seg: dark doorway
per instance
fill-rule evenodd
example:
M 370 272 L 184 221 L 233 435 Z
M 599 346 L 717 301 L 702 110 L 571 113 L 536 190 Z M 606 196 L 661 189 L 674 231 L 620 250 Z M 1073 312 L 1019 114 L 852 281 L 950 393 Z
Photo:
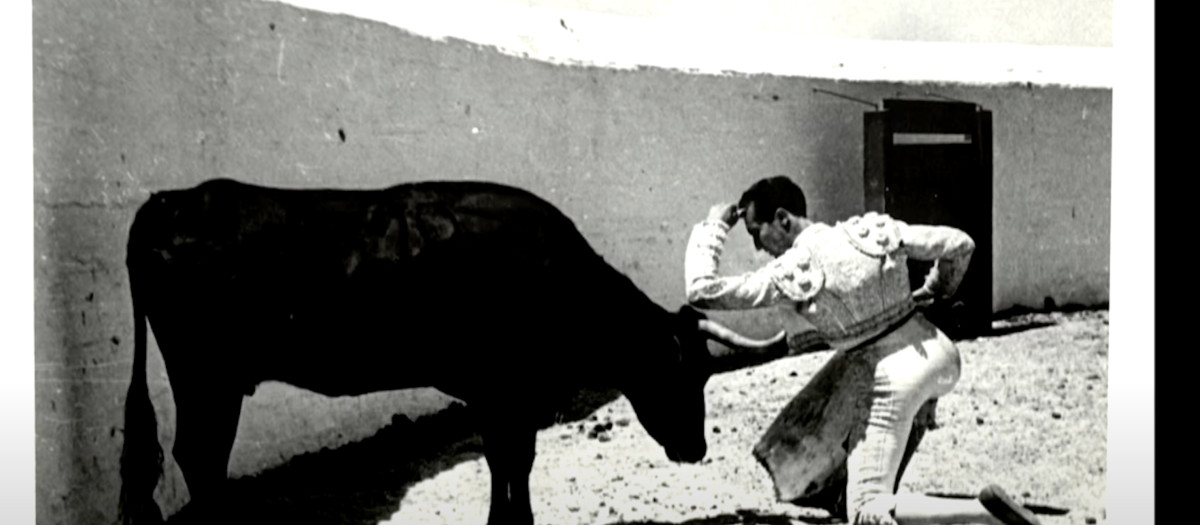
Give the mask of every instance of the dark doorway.
M 865 205 L 867 210 L 886 213 L 905 222 L 951 226 L 963 230 L 975 240 L 976 248 L 968 270 L 954 299 L 927 312 L 927 316 L 953 338 L 970 338 L 986 333 L 990 329 L 992 314 L 992 115 L 977 104 L 959 101 L 884 99 L 883 110 L 865 113 L 864 170 Z M 920 286 L 930 267 L 929 263 L 909 261 L 913 289 Z

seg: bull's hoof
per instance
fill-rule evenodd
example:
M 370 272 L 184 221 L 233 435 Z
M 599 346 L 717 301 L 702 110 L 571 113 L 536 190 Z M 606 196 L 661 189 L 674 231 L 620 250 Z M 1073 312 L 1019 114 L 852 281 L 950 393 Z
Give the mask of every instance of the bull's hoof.
M 521 518 L 515 517 L 510 515 L 505 518 L 497 518 L 490 515 L 486 525 L 533 525 L 534 523 L 532 516 L 529 516 Z
M 1007 525 L 1041 525 L 1040 521 L 1026 508 L 1016 503 L 999 487 L 995 485 L 990 485 L 981 490 L 979 500 L 992 515 Z
M 487 525 L 533 525 L 534 521 L 531 509 L 519 510 L 511 508 L 497 507 L 492 507 L 489 512 Z
M 122 522 L 133 525 L 162 525 L 165 523 L 160 510 L 156 504 L 152 503 L 143 507 L 137 512 L 122 515 Z

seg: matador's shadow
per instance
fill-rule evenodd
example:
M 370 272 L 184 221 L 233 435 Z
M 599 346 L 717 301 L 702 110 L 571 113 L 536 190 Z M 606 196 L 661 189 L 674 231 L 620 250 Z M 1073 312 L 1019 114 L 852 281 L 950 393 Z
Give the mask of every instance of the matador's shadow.
M 277 523 L 336 525 L 375 525 L 392 517 L 411 486 L 460 464 L 483 457 L 483 446 L 473 413 L 463 403 L 455 402 L 444 410 L 412 420 L 402 414 L 394 416 L 391 423 L 368 438 L 333 449 L 326 449 L 297 456 L 286 463 L 258 474 L 229 480 L 231 498 L 222 523 L 250 524 Z M 558 423 L 585 419 L 598 409 L 621 397 L 617 390 L 582 392 L 559 412 Z M 186 506 L 183 511 L 169 518 L 166 524 L 191 523 Z

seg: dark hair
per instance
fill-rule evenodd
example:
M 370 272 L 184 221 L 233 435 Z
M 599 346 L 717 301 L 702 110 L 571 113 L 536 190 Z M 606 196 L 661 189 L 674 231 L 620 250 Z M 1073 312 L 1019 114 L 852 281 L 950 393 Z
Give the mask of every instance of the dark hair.
M 760 220 L 770 221 L 777 209 L 782 208 L 795 215 L 802 217 L 807 217 L 806 198 L 801 188 L 787 176 L 779 175 L 759 180 L 751 186 L 742 194 L 737 207 L 744 209 L 751 203 L 755 203 L 756 213 Z

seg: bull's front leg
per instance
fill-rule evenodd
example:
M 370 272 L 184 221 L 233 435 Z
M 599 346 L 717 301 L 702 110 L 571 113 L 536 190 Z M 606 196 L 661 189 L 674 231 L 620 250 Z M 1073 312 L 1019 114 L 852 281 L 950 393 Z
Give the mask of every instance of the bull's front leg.
M 490 503 L 488 519 L 488 525 L 501 525 L 507 522 L 506 516 L 509 506 L 508 475 L 506 456 L 503 448 L 500 444 L 500 435 L 496 432 L 485 432 L 483 438 L 486 459 L 489 467 L 491 482 Z
M 483 434 L 485 454 L 491 476 L 491 496 L 488 521 L 488 525 L 532 525 L 533 521 L 528 481 L 535 453 L 536 430 L 511 423 L 506 426 L 489 424 Z
M 532 428 L 522 428 L 514 432 L 509 484 L 510 508 L 512 523 L 518 525 L 533 525 L 534 521 L 531 507 L 531 498 L 529 488 L 529 479 L 536 452 L 536 430 Z

